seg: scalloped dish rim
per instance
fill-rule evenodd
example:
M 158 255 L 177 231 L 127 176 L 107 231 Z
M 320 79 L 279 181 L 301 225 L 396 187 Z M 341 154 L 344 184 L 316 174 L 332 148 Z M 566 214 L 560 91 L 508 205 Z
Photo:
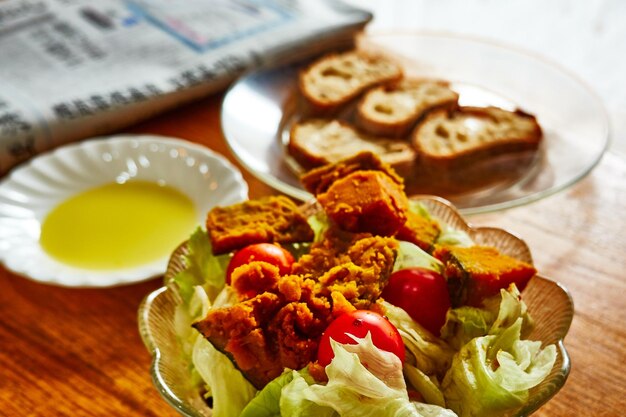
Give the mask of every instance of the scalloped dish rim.
M 248 195 L 248 186 L 238 168 L 222 155 L 202 145 L 180 138 L 150 134 L 119 133 L 114 135 L 94 137 L 84 141 L 67 144 L 41 154 L 10 172 L 0 183 L 0 223 L 4 220 L 12 221 L 6 231 L 0 231 L 0 264 L 16 274 L 36 282 L 68 287 L 101 288 L 135 283 L 159 276 L 169 261 L 169 254 L 143 263 L 126 267 L 101 269 L 76 266 L 57 259 L 41 248 L 39 242 L 39 235 L 45 215 L 61 203 L 81 192 L 116 181 L 118 176 L 127 175 L 130 180 L 140 180 L 167 184 L 193 201 L 197 220 L 201 225 L 202 213 L 207 207 L 218 204 L 229 204 L 246 199 Z M 200 184 L 210 188 L 212 182 L 223 194 L 207 193 L 201 198 L 194 197 Z M 174 160 L 180 174 L 162 169 L 154 162 L 163 159 Z M 70 175 L 78 170 L 74 167 L 91 169 L 90 175 L 80 176 Z M 183 173 L 182 166 L 187 187 L 177 185 L 178 179 Z M 27 211 L 29 215 L 12 214 L 11 209 Z M 31 254 L 31 262 L 23 262 L 24 253 Z M 45 198 L 40 198 L 41 190 L 46 190 Z M 51 184 L 55 184 L 54 194 L 50 193 Z M 32 261 L 34 253 L 35 259 L 46 263 Z M 207 167 L 205 174 L 200 167 Z
M 163 341 L 156 337 L 154 331 L 150 324 L 150 319 L 153 315 L 159 313 L 155 309 L 155 302 L 166 296 L 165 302 L 175 306 L 179 300 L 176 295 L 167 286 L 163 286 L 148 294 L 142 301 L 138 310 L 138 324 L 141 337 L 144 344 L 152 356 L 151 373 L 154 385 L 167 403 L 183 415 L 193 417 L 210 416 L 211 409 L 207 406 L 201 410 L 184 401 L 175 394 L 165 380 L 160 370 L 160 365 L 166 358 L 162 351 Z M 570 293 L 563 285 L 544 276 L 537 274 L 529 283 L 528 287 L 535 285 L 547 286 L 558 293 L 562 300 L 561 306 L 566 308 L 560 318 L 560 331 L 550 335 L 555 339 L 549 342 L 557 346 L 557 360 L 549 378 L 540 385 L 547 381 L 551 383 L 552 389 L 544 390 L 537 397 L 533 399 L 533 388 L 527 403 L 515 410 L 502 415 L 508 417 L 517 417 L 528 416 L 537 410 L 554 396 L 565 384 L 571 368 L 571 361 L 563 342 L 569 330 L 574 314 L 573 300 Z M 446 213 L 448 222 L 452 220 L 473 238 L 494 235 L 504 235 L 520 249 L 528 261 L 532 262 L 530 252 L 525 242 L 515 235 L 503 229 L 492 227 L 474 227 L 466 221 L 454 206 L 445 199 L 434 196 L 419 195 L 411 197 L 411 200 L 418 200 L 426 204 L 430 211 L 435 207 L 442 213 Z M 175 261 L 180 259 L 186 248 L 185 241 L 172 253 L 164 279 L 176 272 L 172 268 Z M 530 312 L 534 317 L 538 310 L 529 307 Z M 498 248 L 505 253 L 512 248 Z M 439 215 L 433 214 L 437 218 L 444 221 Z

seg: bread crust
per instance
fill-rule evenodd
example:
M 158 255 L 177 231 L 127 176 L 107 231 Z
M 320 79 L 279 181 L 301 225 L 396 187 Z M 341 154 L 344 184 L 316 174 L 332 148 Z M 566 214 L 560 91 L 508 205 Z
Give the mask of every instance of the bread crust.
M 370 134 L 391 137 L 397 137 L 406 136 L 415 125 L 419 121 L 429 112 L 436 109 L 453 109 L 457 107 L 459 95 L 449 88 L 449 83 L 445 81 L 426 79 L 403 79 L 396 82 L 368 90 L 359 101 L 357 108 L 357 123 L 359 127 Z
M 332 53 L 325 55 L 300 71 L 298 82 L 299 89 L 312 114 L 330 114 L 359 95 L 365 90 L 373 86 L 401 79 L 403 75 L 402 68 L 395 62 L 381 55 L 368 54 L 362 51 L 351 51 L 342 53 Z
M 411 141 L 418 153 L 420 162 L 434 168 L 452 169 L 464 167 L 481 160 L 502 154 L 537 150 L 542 140 L 542 131 L 534 116 L 521 110 L 509 111 L 495 107 L 460 107 L 454 110 L 441 109 L 431 112 L 417 125 L 411 136 Z
M 402 139 L 373 137 L 359 131 L 349 123 L 341 120 L 317 119 L 311 119 L 292 125 L 289 143 L 287 148 L 290 155 L 302 166 L 307 170 L 316 167 L 336 162 L 355 155 L 362 151 L 368 150 L 377 154 L 381 160 L 394 168 L 403 177 L 411 176 L 415 165 L 416 152 L 408 141 Z

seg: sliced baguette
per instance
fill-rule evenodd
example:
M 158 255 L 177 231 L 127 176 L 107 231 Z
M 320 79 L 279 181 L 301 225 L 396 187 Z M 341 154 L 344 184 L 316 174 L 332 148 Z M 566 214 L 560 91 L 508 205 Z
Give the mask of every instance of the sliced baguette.
M 453 108 L 457 106 L 459 95 L 449 88 L 449 84 L 443 81 L 422 79 L 404 79 L 396 83 L 377 87 L 370 90 L 359 100 L 357 115 L 358 124 L 364 130 L 374 135 L 389 136 L 406 136 L 418 120 L 422 118 L 427 112 L 436 108 Z
M 400 79 L 402 75 L 402 69 L 397 63 L 385 57 L 378 55 L 371 55 L 358 51 L 349 51 L 351 52 L 329 54 L 319 59 L 300 73 L 299 78 L 299 87 L 302 95 L 314 110 L 326 113 L 333 111 L 359 95 L 363 91 L 369 87 L 383 83 Z
M 311 119 L 295 124 L 291 130 L 288 151 L 304 168 L 308 169 L 340 161 L 364 151 L 369 151 L 378 156 L 381 161 L 391 166 L 402 176 L 411 175 L 416 157 L 416 152 L 408 141 L 399 139 L 391 139 L 372 137 L 358 131 L 346 122 L 337 120 L 317 119 Z
M 535 150 L 539 147 L 542 137 L 542 131 L 534 116 L 518 110 L 513 112 L 494 107 L 462 107 L 456 110 L 436 110 L 428 114 L 422 122 L 417 126 L 412 134 L 411 140 L 419 155 L 420 163 L 426 163 L 429 167 L 456 168 L 465 166 L 492 156 L 508 153 Z

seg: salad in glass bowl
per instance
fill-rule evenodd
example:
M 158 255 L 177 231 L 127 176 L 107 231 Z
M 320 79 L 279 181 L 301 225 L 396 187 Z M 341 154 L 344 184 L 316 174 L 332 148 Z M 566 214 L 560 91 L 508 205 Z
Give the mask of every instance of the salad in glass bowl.
M 285 197 L 272 197 L 214 209 L 207 216 L 207 230 L 199 229 L 173 253 L 165 278 L 166 286 L 145 298 L 139 311 L 140 332 L 153 357 L 153 380 L 164 398 L 182 414 L 193 416 L 527 416 L 553 396 L 564 383 L 569 371 L 569 360 L 562 342 L 574 314 L 571 299 L 561 286 L 536 274 L 528 248 L 522 240 L 498 228 L 471 228 L 447 202 L 435 197 L 405 198 L 401 180 L 370 153 L 318 169 L 303 178 L 304 185 L 318 198 L 315 202 L 300 207 Z

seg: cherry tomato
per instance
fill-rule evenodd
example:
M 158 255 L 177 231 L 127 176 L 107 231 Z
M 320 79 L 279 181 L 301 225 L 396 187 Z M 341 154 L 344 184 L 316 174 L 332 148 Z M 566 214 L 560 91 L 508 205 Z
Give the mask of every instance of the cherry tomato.
M 414 267 L 397 271 L 390 276 L 389 280 L 382 293 L 382 297 L 390 303 L 403 309 L 416 321 L 433 334 L 439 336 L 441 328 L 445 323 L 447 311 L 450 307 L 450 297 L 445 279 L 440 273 L 424 268 Z
M 294 257 L 290 252 L 276 244 L 266 243 L 260 243 L 247 246 L 236 252 L 231 259 L 228 265 L 226 273 L 226 283 L 230 285 L 232 272 L 239 266 L 255 261 L 261 261 L 266 262 L 278 267 L 281 275 L 289 273 L 294 262 Z
M 356 344 L 356 342 L 346 334 L 350 334 L 363 339 L 369 331 L 374 345 L 380 349 L 393 353 L 402 361 L 404 361 L 405 353 L 404 345 L 401 337 L 396 327 L 385 318 L 379 314 L 372 311 L 362 310 L 356 310 L 349 313 L 343 314 L 332 321 L 324 332 L 321 338 L 317 356 L 318 361 L 320 365 L 325 366 L 329 364 L 334 356 L 330 342 L 330 338 L 342 344 Z

